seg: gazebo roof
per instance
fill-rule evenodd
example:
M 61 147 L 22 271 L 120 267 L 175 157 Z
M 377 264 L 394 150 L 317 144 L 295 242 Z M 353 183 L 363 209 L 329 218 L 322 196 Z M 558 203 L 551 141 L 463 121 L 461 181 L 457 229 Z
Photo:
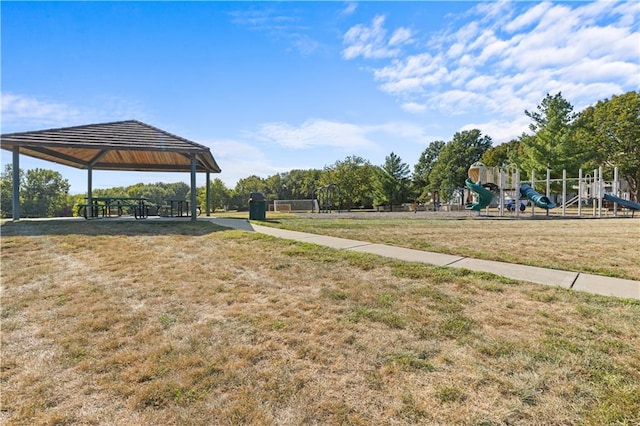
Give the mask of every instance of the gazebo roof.
M 221 170 L 211 153 L 209 148 L 136 120 L 116 122 L 36 131 L 5 134 L 1 135 L 0 148 L 12 151 L 17 146 L 20 154 L 81 169 L 134 171 L 175 172 L 189 172 L 191 168 L 191 157 L 195 155 L 197 172 L 219 173 Z

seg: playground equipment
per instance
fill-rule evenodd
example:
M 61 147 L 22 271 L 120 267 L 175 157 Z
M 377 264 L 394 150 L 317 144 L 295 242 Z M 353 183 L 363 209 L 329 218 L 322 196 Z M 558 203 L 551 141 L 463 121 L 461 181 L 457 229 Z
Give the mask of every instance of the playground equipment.
M 474 183 L 471 179 L 467 179 L 465 182 L 466 187 L 478 194 L 476 203 L 467 203 L 465 208 L 470 210 L 479 211 L 484 208 L 488 207 L 493 199 L 493 193 L 489 190 L 485 188 L 478 182 Z
M 469 167 L 468 174 L 468 178 L 465 182 L 466 187 L 477 194 L 477 200 L 473 203 L 467 203 L 465 207 L 467 209 L 476 211 L 480 211 L 484 208 L 488 207 L 493 199 L 493 193 L 482 186 L 482 180 L 486 180 L 486 168 L 484 164 L 480 162 L 476 162 Z
M 625 182 L 620 180 L 618 176 L 618 169 L 614 167 L 614 177 L 612 181 L 606 182 L 603 177 L 603 171 L 602 167 L 593 170 L 593 174 L 585 174 L 580 168 L 578 178 L 567 178 L 566 170 L 563 170 L 562 179 L 550 179 L 551 172 L 547 170 L 546 179 L 536 180 L 535 172 L 531 172 L 531 180 L 521 182 L 519 170 L 514 166 L 486 168 L 482 163 L 475 163 L 469 167 L 468 178 L 465 182 L 465 186 L 475 193 L 475 201 L 466 204 L 467 209 L 478 211 L 489 207 L 495 194 L 499 195 L 498 205 L 500 217 L 505 214 L 505 210 L 512 211 L 517 217 L 523 210 L 523 200 L 528 200 L 531 204 L 531 215 L 535 215 L 535 208 L 543 208 L 548 216 L 549 210 L 560 206 L 562 209 L 561 216 L 567 216 L 567 208 L 577 203 L 577 216 L 582 216 L 584 206 L 591 206 L 593 217 L 603 217 L 603 200 L 611 202 L 613 216 L 617 218 L 619 207 L 631 212 L 632 218 L 636 210 L 640 210 L 640 203 L 629 201 L 630 193 L 624 187 Z M 551 195 L 551 184 L 561 184 L 562 188 L 561 194 Z M 546 189 L 543 194 L 536 190 L 536 184 L 546 183 Z M 568 200 L 568 192 L 573 192 Z
M 604 199 L 618 204 L 631 210 L 632 212 L 632 217 L 633 217 L 636 210 L 640 210 L 640 203 L 637 203 L 627 200 L 621 198 L 610 194 L 604 194 L 603 197 Z
M 535 191 L 529 184 L 522 184 L 520 187 L 520 191 L 521 195 L 527 198 L 533 202 L 537 207 L 543 208 L 548 210 L 556 207 L 556 203 L 552 202 L 547 196 L 544 196 Z
M 318 201 L 314 205 L 314 207 L 317 206 L 318 212 L 331 213 L 331 211 L 337 208 L 339 212 L 341 208 L 340 201 L 340 190 L 339 185 L 333 183 L 318 188 L 314 191 L 313 195 L 313 199 Z M 333 203 L 337 200 L 337 203 Z

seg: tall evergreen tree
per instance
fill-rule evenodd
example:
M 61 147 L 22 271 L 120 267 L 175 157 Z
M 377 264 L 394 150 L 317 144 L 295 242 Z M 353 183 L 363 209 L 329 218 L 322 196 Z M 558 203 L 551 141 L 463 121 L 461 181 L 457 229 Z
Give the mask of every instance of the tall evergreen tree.
M 392 152 L 389 156 L 385 157 L 385 162 L 383 166 L 379 168 L 375 190 L 375 204 L 380 205 L 391 205 L 391 209 L 394 204 L 401 204 L 407 201 L 407 197 L 409 192 L 409 186 L 410 182 L 409 178 L 410 174 L 409 166 L 401 160 L 399 156 Z
M 524 158 L 520 166 L 525 172 L 535 171 L 541 174 L 550 169 L 552 178 L 561 178 L 563 168 L 570 175 L 577 175 L 578 170 L 585 161 L 588 155 L 585 144 L 580 143 L 576 136 L 574 124 L 577 114 L 573 112 L 573 106 L 559 93 L 552 96 L 547 94 L 535 111 L 524 111 L 531 120 L 530 129 L 533 133 L 532 135 L 522 135 L 521 140 L 523 146 Z

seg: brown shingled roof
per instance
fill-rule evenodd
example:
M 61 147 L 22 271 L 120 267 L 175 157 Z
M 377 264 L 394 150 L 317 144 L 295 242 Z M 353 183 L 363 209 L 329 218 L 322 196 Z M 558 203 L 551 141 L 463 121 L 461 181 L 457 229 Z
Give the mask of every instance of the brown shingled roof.
M 208 147 L 196 143 L 141 122 L 134 120 L 7 134 L 1 134 L 0 147 L 11 151 L 17 145 L 21 154 L 82 169 L 136 171 L 155 171 L 159 172 L 172 171 L 187 172 L 191 170 L 190 156 L 195 155 L 197 172 L 221 173 L 221 170 Z

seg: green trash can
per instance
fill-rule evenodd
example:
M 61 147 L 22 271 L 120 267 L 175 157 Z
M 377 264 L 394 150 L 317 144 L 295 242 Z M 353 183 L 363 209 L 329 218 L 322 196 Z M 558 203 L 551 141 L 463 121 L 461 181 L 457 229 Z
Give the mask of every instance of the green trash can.
M 249 220 L 259 220 L 263 221 L 266 220 L 266 200 L 264 194 L 259 192 L 252 192 L 249 201 Z

